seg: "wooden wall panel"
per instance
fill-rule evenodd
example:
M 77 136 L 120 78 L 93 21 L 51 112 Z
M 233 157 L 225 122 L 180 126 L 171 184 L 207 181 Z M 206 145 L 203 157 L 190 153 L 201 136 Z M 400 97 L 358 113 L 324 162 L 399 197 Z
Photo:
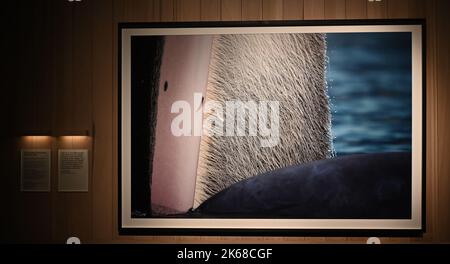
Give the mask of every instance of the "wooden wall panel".
M 32 86 L 34 74 L 32 74 L 32 50 L 33 42 L 31 36 L 30 38 L 29 30 L 33 25 L 33 8 L 26 9 L 27 3 L 22 2 L 18 2 L 17 10 L 18 24 L 17 44 L 19 50 L 17 60 L 18 60 L 17 77 L 17 89 L 14 93 L 14 102 L 13 106 L 16 117 L 14 121 L 15 134 L 21 134 L 23 131 L 36 129 L 34 115 L 35 111 L 32 111 L 35 105 L 33 93 L 33 86 Z
M 13 216 L 2 220 L 12 226 L 6 236 L 17 241 L 40 242 L 51 241 L 61 243 L 70 235 L 76 235 L 89 242 L 167 242 L 186 243 L 190 242 L 211 243 L 259 242 L 308 243 L 313 242 L 338 243 L 343 242 L 364 243 L 367 238 L 281 237 L 124 237 L 118 235 L 117 226 L 117 135 L 117 22 L 226 20 L 297 19 L 307 19 L 416 18 L 427 17 L 427 193 L 426 197 L 427 231 L 423 238 L 382 238 L 384 243 L 415 242 L 437 242 L 450 241 L 449 210 L 450 167 L 446 161 L 449 154 L 448 118 L 450 107 L 449 76 L 449 20 L 446 11 L 450 8 L 447 0 L 383 0 L 379 2 L 369 2 L 365 0 L 153 0 L 128 1 L 124 0 L 86 0 L 76 5 L 63 1 L 43 0 L 45 4 L 39 7 L 36 0 L 31 9 L 22 2 L 17 3 L 17 20 L 21 29 L 18 35 L 18 82 L 12 105 L 16 118 L 12 124 L 17 135 L 29 131 L 50 129 L 57 134 L 67 131 L 91 129 L 94 138 L 79 138 L 24 141 L 23 137 L 16 143 L 10 143 L 8 154 L 12 168 L 6 181 L 9 193 L 4 194 L 18 205 L 9 207 Z M 47 147 L 53 149 L 52 194 L 24 194 L 19 192 L 18 165 L 20 147 Z M 90 193 L 57 193 L 57 162 L 56 157 L 58 148 L 88 148 L 91 159 Z M 26 219 L 36 214 L 41 214 L 39 218 L 32 224 Z M 30 34 L 30 27 L 37 30 Z
M 262 0 L 243 0 L 242 3 L 242 20 L 249 20 L 247 21 L 256 20 L 262 20 Z
M 114 14 L 120 14 L 120 22 L 152 22 L 161 20 L 162 12 L 167 5 L 161 6 L 165 3 L 173 3 L 172 1 L 166 0 L 135 0 L 131 1 L 127 0 L 112 0 L 110 1 L 114 6 Z M 92 5 L 95 3 L 91 3 Z
M 324 3 L 324 14 L 326 19 L 345 19 L 346 17 L 346 0 L 325 0 Z
M 10 156 L 8 152 L 12 150 L 10 146 L 13 141 L 9 130 L 11 126 L 10 115 L 12 96 L 12 91 L 14 91 L 13 82 L 13 75 L 16 69 L 16 63 L 14 63 L 14 56 L 17 56 L 14 43 L 15 43 L 16 35 L 12 29 L 17 27 L 16 20 L 11 14 L 17 14 L 15 3 L 8 6 L 9 8 L 3 8 L 0 12 L 0 23 L 3 23 L 4 27 L 0 31 L 3 36 L 9 36 L 13 39 L 10 41 L 2 41 L 0 44 L 0 50 L 9 50 L 10 52 L 5 54 L 4 61 L 0 66 L 0 73 L 3 77 L 0 81 L 0 85 L 4 87 L 2 95 L 0 98 L 0 117 L 4 122 L 4 129 L 0 129 L 0 149 L 4 149 L 0 153 L 0 179 L 4 182 L 0 187 L 0 207 L 8 213 L 11 209 L 11 203 L 6 201 L 10 198 L 10 192 L 8 191 L 10 184 L 9 179 L 12 177 L 8 177 L 12 171 L 11 171 L 9 166 L 10 162 L 9 158 Z M 10 236 L 7 226 L 10 225 L 9 217 L 2 217 L 0 220 L 0 240 L 4 241 L 9 240 Z
M 56 35 L 55 42 L 56 63 L 58 66 L 56 70 L 56 76 L 55 80 L 57 89 L 55 95 L 56 98 L 55 103 L 55 112 L 54 129 L 57 134 L 60 134 L 64 131 L 69 131 L 73 129 L 73 114 L 72 107 L 75 102 L 72 100 L 73 88 L 73 29 L 73 7 L 71 3 L 64 1 L 62 1 L 55 4 L 56 11 L 55 22 L 55 33 Z
M 424 1 L 421 8 L 426 11 L 427 20 L 426 39 L 426 51 L 427 55 L 426 62 L 426 95 L 427 99 L 426 104 L 427 117 L 426 122 L 426 131 L 427 135 L 426 142 L 426 205 L 426 232 L 423 236 L 422 241 L 430 242 L 437 238 L 435 234 L 437 223 L 437 197 L 438 193 L 437 189 L 438 183 L 437 165 L 438 157 L 436 150 L 437 138 L 437 120 L 436 116 L 437 110 L 436 94 L 437 94 L 436 78 L 438 71 L 436 64 L 436 19 L 435 15 L 436 13 L 435 0 L 430 1 Z
M 262 6 L 263 14 L 263 20 L 279 20 L 283 19 L 283 0 L 263 0 Z
M 72 83 L 72 31 L 72 10 L 73 6 L 69 3 L 65 1 L 59 1 L 55 6 L 54 26 L 55 28 L 55 47 L 56 65 L 58 65 L 55 76 L 56 89 L 55 94 L 55 111 L 53 127 L 54 132 L 58 134 L 71 129 L 72 119 L 73 121 L 71 109 L 72 103 L 71 99 Z M 61 243 L 65 240 L 68 228 L 66 219 L 67 211 L 67 205 L 65 197 L 56 191 L 58 182 L 57 179 L 57 159 L 55 158 L 58 152 L 53 152 L 52 168 L 52 209 L 52 241 Z
M 121 19 L 121 13 L 116 4 L 121 4 L 114 2 L 113 5 L 113 40 L 112 44 L 113 50 L 112 60 L 113 72 L 112 94 L 108 94 L 112 99 L 112 147 L 112 158 L 111 162 L 112 172 L 112 191 L 112 200 L 110 201 L 112 205 L 112 228 L 113 226 L 112 235 L 112 241 L 116 241 L 119 239 L 118 228 L 118 196 L 117 192 L 118 184 L 118 144 L 115 142 L 118 142 L 118 73 L 118 68 L 118 31 L 116 30 L 117 24 Z M 175 0 L 161 0 L 161 21 L 173 21 L 175 18 Z M 171 10 L 171 18 L 170 15 L 170 8 Z
M 437 216 L 436 228 L 440 232 L 435 234 L 441 242 L 450 237 L 450 163 L 447 161 L 450 154 L 449 148 L 450 144 L 449 124 L 450 104 L 450 78 L 448 73 L 450 72 L 450 54 L 449 50 L 450 44 L 450 20 L 448 17 L 448 10 L 450 10 L 450 5 L 449 1 L 439 0 L 436 7 L 436 22 L 438 26 L 436 32 L 436 67 L 439 72 L 436 81 L 436 85 L 438 88 L 436 96 L 437 100 L 436 103 L 437 107 L 436 111 L 437 115 L 437 140 L 436 144 L 438 157 L 437 174 L 439 177 L 437 187 L 438 195 L 436 200 L 438 213 Z
M 409 17 L 412 18 L 425 18 L 426 16 L 425 0 L 409 0 L 408 6 L 409 12 Z
M 391 0 L 387 2 L 387 17 L 390 18 L 409 18 L 409 4 L 410 0 Z
M 383 19 L 387 17 L 387 6 L 386 2 L 389 0 L 381 0 L 383 1 L 378 1 L 368 2 L 367 5 L 367 17 L 370 19 Z
M 201 19 L 201 1 L 199 0 L 176 0 L 175 3 L 175 13 L 176 21 L 200 21 Z
M 222 0 L 221 3 L 221 17 L 223 21 L 238 21 L 242 19 L 242 4 L 241 0 Z
M 36 122 L 39 130 L 48 131 L 52 131 L 52 123 L 54 110 L 52 103 L 47 102 L 54 102 L 54 94 L 55 86 L 53 81 L 55 72 L 54 35 L 52 18 L 54 13 L 54 7 L 51 0 L 44 0 L 40 2 L 39 8 L 34 26 L 37 29 L 34 31 L 36 40 L 35 41 L 36 45 L 35 48 L 40 50 L 34 53 L 36 53 L 35 59 L 37 60 L 32 64 L 36 66 L 34 71 L 37 75 L 35 80 L 36 94 L 35 92 L 36 107 L 35 111 L 36 117 Z
M 221 1 L 219 0 L 201 0 L 201 20 L 204 21 L 217 21 L 221 20 Z
M 161 21 L 170 22 L 168 21 L 173 21 L 175 20 L 174 5 L 174 1 L 176 0 L 161 0 L 160 6 L 161 12 Z
M 70 100 L 72 101 L 72 105 L 71 109 L 73 118 L 71 129 L 74 132 L 90 130 L 92 126 L 92 42 L 92 19 L 91 2 L 87 1 L 83 1 L 78 3 L 73 4 L 72 41 L 72 92 Z
M 113 3 L 108 0 L 95 0 L 93 6 L 93 11 L 96 15 L 93 25 L 93 45 L 92 49 L 94 50 L 92 61 L 93 79 L 93 110 L 93 120 L 94 126 L 93 130 L 92 155 L 92 185 L 91 190 L 93 194 L 92 211 L 93 240 L 96 241 L 111 241 L 113 237 L 112 233 L 115 228 L 113 225 L 113 177 L 113 170 L 115 167 L 112 162 L 113 157 L 112 150 L 113 141 L 112 134 L 113 117 L 111 114 L 113 101 L 113 57 L 113 47 L 114 39 L 113 35 L 115 30 L 112 26 L 113 22 Z
M 130 0 L 125 0 L 124 3 L 124 13 L 127 21 L 130 22 L 144 22 L 147 20 L 149 5 L 150 0 L 136 0 L 128 1 Z
M 303 8 L 304 6 L 303 0 L 284 0 L 283 3 L 283 19 L 286 20 L 302 20 L 304 17 L 304 12 Z
M 309 19 L 313 20 L 322 19 L 325 17 L 325 1 L 323 0 L 304 0 L 304 19 Z
M 114 22 L 116 23 L 125 22 L 125 11 L 124 13 L 125 7 L 125 0 L 113 0 L 113 12 Z M 163 13 L 163 6 L 161 6 L 161 13 Z M 167 2 L 165 1 L 164 1 L 162 2 Z M 172 10 L 173 12 L 173 7 Z
M 345 1 L 346 9 L 346 18 L 349 19 L 366 19 L 367 17 L 367 0 L 347 0 Z

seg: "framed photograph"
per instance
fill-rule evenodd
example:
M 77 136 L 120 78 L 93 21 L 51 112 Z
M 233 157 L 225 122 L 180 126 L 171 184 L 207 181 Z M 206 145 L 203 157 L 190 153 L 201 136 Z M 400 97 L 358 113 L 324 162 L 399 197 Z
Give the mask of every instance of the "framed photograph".
M 425 83 L 424 22 L 420 20 L 353 20 L 337 21 L 147 23 L 125 23 L 119 25 L 119 228 L 121 234 L 292 235 L 421 235 L 425 225 Z

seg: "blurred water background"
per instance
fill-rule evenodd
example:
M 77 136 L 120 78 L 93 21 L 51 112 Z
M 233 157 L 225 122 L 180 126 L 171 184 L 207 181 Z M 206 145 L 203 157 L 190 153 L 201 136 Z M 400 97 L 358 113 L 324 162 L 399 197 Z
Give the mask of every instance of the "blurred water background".
M 332 113 L 332 130 L 335 155 L 344 155 L 362 153 L 411 151 L 411 114 L 412 110 L 411 97 L 412 76 L 411 71 L 411 33 L 332 33 L 327 35 L 327 55 L 329 60 L 327 71 L 327 81 Z

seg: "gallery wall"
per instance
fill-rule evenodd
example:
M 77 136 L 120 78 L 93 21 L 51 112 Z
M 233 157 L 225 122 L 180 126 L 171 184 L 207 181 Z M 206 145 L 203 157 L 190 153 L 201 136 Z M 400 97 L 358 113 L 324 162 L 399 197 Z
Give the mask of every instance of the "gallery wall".
M 277 243 L 336 242 L 365 242 L 363 237 L 250 237 L 122 236 L 118 235 L 117 150 L 117 22 L 293 20 L 330 19 L 367 19 L 426 18 L 427 28 L 427 115 L 426 232 L 421 238 L 395 237 L 382 238 L 383 243 L 408 242 L 450 242 L 450 149 L 449 119 L 450 109 L 450 21 L 448 14 L 450 3 L 444 0 L 384 0 L 380 1 L 356 0 L 107 0 L 83 0 L 79 3 L 60 0 L 21 1 L 10 2 L 2 11 L 3 24 L 2 33 L 9 40 L 1 43 L 3 52 L 1 109 L 2 117 L 0 187 L 2 213 L 0 229 L 1 241 L 20 242 L 49 242 L 62 243 L 70 236 L 77 236 L 84 242 L 192 242 L 205 243 L 268 242 Z M 62 193 L 57 191 L 57 150 L 61 148 L 88 148 L 90 157 L 89 192 L 79 193 Z M 20 148 L 51 148 L 52 152 L 51 193 L 20 193 Z

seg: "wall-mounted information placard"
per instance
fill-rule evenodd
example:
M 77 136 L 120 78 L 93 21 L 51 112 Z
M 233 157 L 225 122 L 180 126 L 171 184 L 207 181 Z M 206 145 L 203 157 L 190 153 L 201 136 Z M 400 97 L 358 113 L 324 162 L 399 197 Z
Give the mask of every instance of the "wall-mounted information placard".
M 26 192 L 49 192 L 50 190 L 51 153 L 51 149 L 21 149 L 21 191 Z
M 58 190 L 62 192 L 88 192 L 88 176 L 89 172 L 88 149 L 62 149 L 58 151 L 58 173 L 59 177 L 58 184 Z

